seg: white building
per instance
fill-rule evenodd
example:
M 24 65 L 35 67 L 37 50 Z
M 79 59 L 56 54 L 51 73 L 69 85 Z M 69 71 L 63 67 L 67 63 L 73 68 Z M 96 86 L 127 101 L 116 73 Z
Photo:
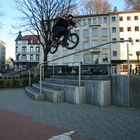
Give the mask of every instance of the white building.
M 16 61 L 15 59 L 17 69 L 22 70 L 20 69 L 24 70 L 29 68 L 36 67 L 40 61 L 42 61 L 41 53 L 42 53 L 40 45 L 38 38 L 38 36 L 36 35 L 27 35 L 22 37 L 21 32 L 19 32 L 19 34 L 16 39 L 15 42 L 16 40 L 16 51 L 15 49 Z
M 75 32 L 79 35 L 80 39 L 79 45 L 74 49 L 72 50 L 68 50 L 60 46 L 58 50 L 55 54 L 49 54 L 48 59 L 51 60 L 58 57 L 87 48 L 88 48 L 102 44 L 112 41 L 116 41 L 123 40 L 133 39 L 133 47 L 130 42 L 129 45 L 129 56 L 131 67 L 131 71 L 132 69 L 134 70 L 136 66 L 138 66 L 139 61 L 140 47 L 140 11 L 132 11 L 128 12 L 113 12 L 106 14 L 93 15 L 77 16 L 76 19 L 78 21 L 77 28 L 76 28 L 72 31 Z M 119 74 L 127 72 L 127 59 L 128 61 L 127 52 L 127 43 L 114 43 L 106 45 L 93 49 L 83 52 L 80 54 L 76 54 L 66 58 L 60 59 L 56 61 L 49 64 L 50 66 L 55 65 L 57 73 L 58 71 L 61 72 L 65 71 L 71 66 L 73 66 L 74 67 L 69 70 L 72 70 L 77 63 L 78 61 L 82 62 L 83 69 L 86 69 L 94 73 L 95 72 L 104 70 L 105 72 L 108 71 L 108 73 L 112 72 L 113 74 L 117 73 Z

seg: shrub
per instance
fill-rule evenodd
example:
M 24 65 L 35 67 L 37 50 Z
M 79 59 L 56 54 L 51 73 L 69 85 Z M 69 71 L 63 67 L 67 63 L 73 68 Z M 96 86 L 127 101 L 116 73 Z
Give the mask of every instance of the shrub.
M 0 88 L 15 88 L 24 87 L 29 85 L 29 79 L 27 78 L 3 78 L 5 79 L 0 79 Z M 32 79 L 31 82 L 32 83 L 38 82 L 39 79 L 35 78 L 37 79 Z

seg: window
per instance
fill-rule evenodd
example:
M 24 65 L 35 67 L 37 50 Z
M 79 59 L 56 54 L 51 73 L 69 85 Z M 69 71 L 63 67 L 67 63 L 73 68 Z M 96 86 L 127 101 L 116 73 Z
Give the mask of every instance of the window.
M 103 19 L 103 23 L 107 23 L 107 17 L 104 17 Z
M 89 62 L 90 60 L 90 55 L 89 54 L 85 54 L 84 57 L 84 62 Z
M 33 55 L 30 55 L 30 61 L 33 61 Z
M 36 61 L 39 61 L 40 57 L 39 59 L 39 54 L 37 54 L 36 57 Z
M 83 32 L 83 37 L 89 37 L 89 30 L 88 29 L 84 29 Z
M 36 52 L 40 52 L 40 47 L 37 46 L 36 48 Z
M 30 52 L 33 52 L 33 46 L 30 47 Z
M 93 62 L 98 63 L 99 57 L 99 55 L 97 54 L 93 54 L 92 57 L 92 61 L 95 61 Z
M 112 38 L 112 42 L 113 40 L 114 42 L 118 40 L 116 38 Z
M 83 19 L 83 25 L 87 25 L 87 19 Z
M 75 32 L 80 38 L 80 31 L 79 30 L 75 30 Z M 80 47 L 80 43 L 78 43 L 78 46 L 77 44 L 76 49 L 79 49 Z
M 103 62 L 109 61 L 108 60 L 108 54 L 102 54 L 102 58 Z
M 134 16 L 134 20 L 138 20 L 138 16 Z
M 113 51 L 113 56 L 117 56 L 117 51 Z
M 100 16 L 98 19 L 98 24 L 102 24 L 102 18 Z
M 131 31 L 131 27 L 127 27 L 127 30 L 128 32 Z
M 135 26 L 135 31 L 139 31 L 139 26 Z
M 97 23 L 97 18 L 93 18 L 93 24 L 96 25 Z
M 92 43 L 92 47 L 94 47 L 98 45 L 98 40 L 93 40 Z
M 74 61 L 77 62 L 79 62 L 79 55 L 75 55 L 74 57 Z
M 84 49 L 85 48 L 89 48 L 89 41 L 84 41 L 83 44 Z
M 120 41 L 124 42 L 124 38 L 120 38 Z
M 26 52 L 26 46 L 23 46 L 22 48 L 22 52 Z
M 124 28 L 122 27 L 119 28 L 120 32 L 124 32 Z
M 120 19 L 118 20 L 123 21 L 123 17 L 122 16 L 118 18 Z
M 112 27 L 112 33 L 116 33 L 116 27 Z
M 18 52 L 18 46 L 16 46 L 16 52 Z
M 102 34 L 103 36 L 108 34 L 107 28 L 102 28 Z
M 116 17 L 112 17 L 112 22 L 116 22 Z
M 91 25 L 91 19 L 88 19 L 88 25 Z
M 105 45 L 101 46 L 101 48 L 106 49 L 108 48 L 108 44 L 105 44 L 109 41 L 107 40 L 102 40 L 102 44 L 103 44 Z
M 98 35 L 98 28 L 92 28 L 92 36 L 97 35 Z
M 136 42 L 139 42 L 140 40 L 138 39 L 136 39 Z
M 27 57 L 24 53 L 21 58 L 23 60 L 21 61 L 26 61 L 27 59 Z
M 129 15 L 127 18 L 127 21 L 130 21 L 131 19 L 131 17 Z

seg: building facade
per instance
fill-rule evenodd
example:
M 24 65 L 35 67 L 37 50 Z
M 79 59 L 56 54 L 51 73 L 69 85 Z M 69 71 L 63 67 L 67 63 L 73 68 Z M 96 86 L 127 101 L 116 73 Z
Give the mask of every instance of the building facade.
M 5 47 L 5 43 L 2 41 L 0 41 L 0 71 L 3 72 L 1 71 L 5 70 L 5 59 L 6 51 L 5 53 L 6 48 Z
M 21 32 L 19 32 L 19 34 L 16 39 L 15 41 L 16 43 L 15 51 L 16 59 L 15 61 L 16 65 L 16 69 L 19 70 L 26 70 L 30 68 L 35 67 L 40 63 L 41 59 L 41 49 L 38 37 L 37 35 L 30 35 L 22 36 Z
M 73 29 L 72 33 L 73 32 L 76 32 L 79 36 L 80 37 L 80 41 L 78 45 L 75 49 L 71 50 L 68 50 L 60 46 L 58 50 L 55 54 L 49 54 L 49 55 L 48 59 L 51 60 L 59 57 L 65 55 L 81 50 L 92 47 L 92 49 L 67 57 L 58 60 L 48 64 L 51 66 L 55 66 L 56 70 L 56 72 L 60 72 L 60 73 L 65 71 L 69 68 L 71 71 L 76 68 L 76 67 L 80 61 L 81 62 L 83 69 L 88 70 L 93 74 L 97 72 L 103 73 L 122 74 L 126 74 L 128 70 L 128 66 L 127 62 L 129 56 L 130 68 L 130 72 L 132 72 L 136 70 L 139 66 L 140 44 L 140 11 L 130 11 L 128 12 L 111 12 L 107 14 L 90 15 L 80 16 L 75 17 L 77 21 L 77 27 Z M 128 57 L 127 48 L 127 42 L 121 43 L 110 43 L 110 44 L 107 42 L 113 42 L 122 40 L 128 40 L 130 39 L 134 40 L 133 41 L 133 46 L 130 42 L 129 45 L 129 55 Z M 100 45 L 102 46 L 94 48 L 93 47 L 94 47 Z

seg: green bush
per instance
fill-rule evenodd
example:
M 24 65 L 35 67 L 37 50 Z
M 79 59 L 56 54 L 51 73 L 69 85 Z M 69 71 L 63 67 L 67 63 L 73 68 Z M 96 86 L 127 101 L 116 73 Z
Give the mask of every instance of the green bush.
M 5 79 L 0 79 L 0 88 L 15 88 L 24 87 L 29 85 L 29 79 L 27 78 L 3 78 Z M 34 83 L 39 81 L 39 79 L 35 78 L 37 79 L 33 79 L 32 77 L 31 83 Z

